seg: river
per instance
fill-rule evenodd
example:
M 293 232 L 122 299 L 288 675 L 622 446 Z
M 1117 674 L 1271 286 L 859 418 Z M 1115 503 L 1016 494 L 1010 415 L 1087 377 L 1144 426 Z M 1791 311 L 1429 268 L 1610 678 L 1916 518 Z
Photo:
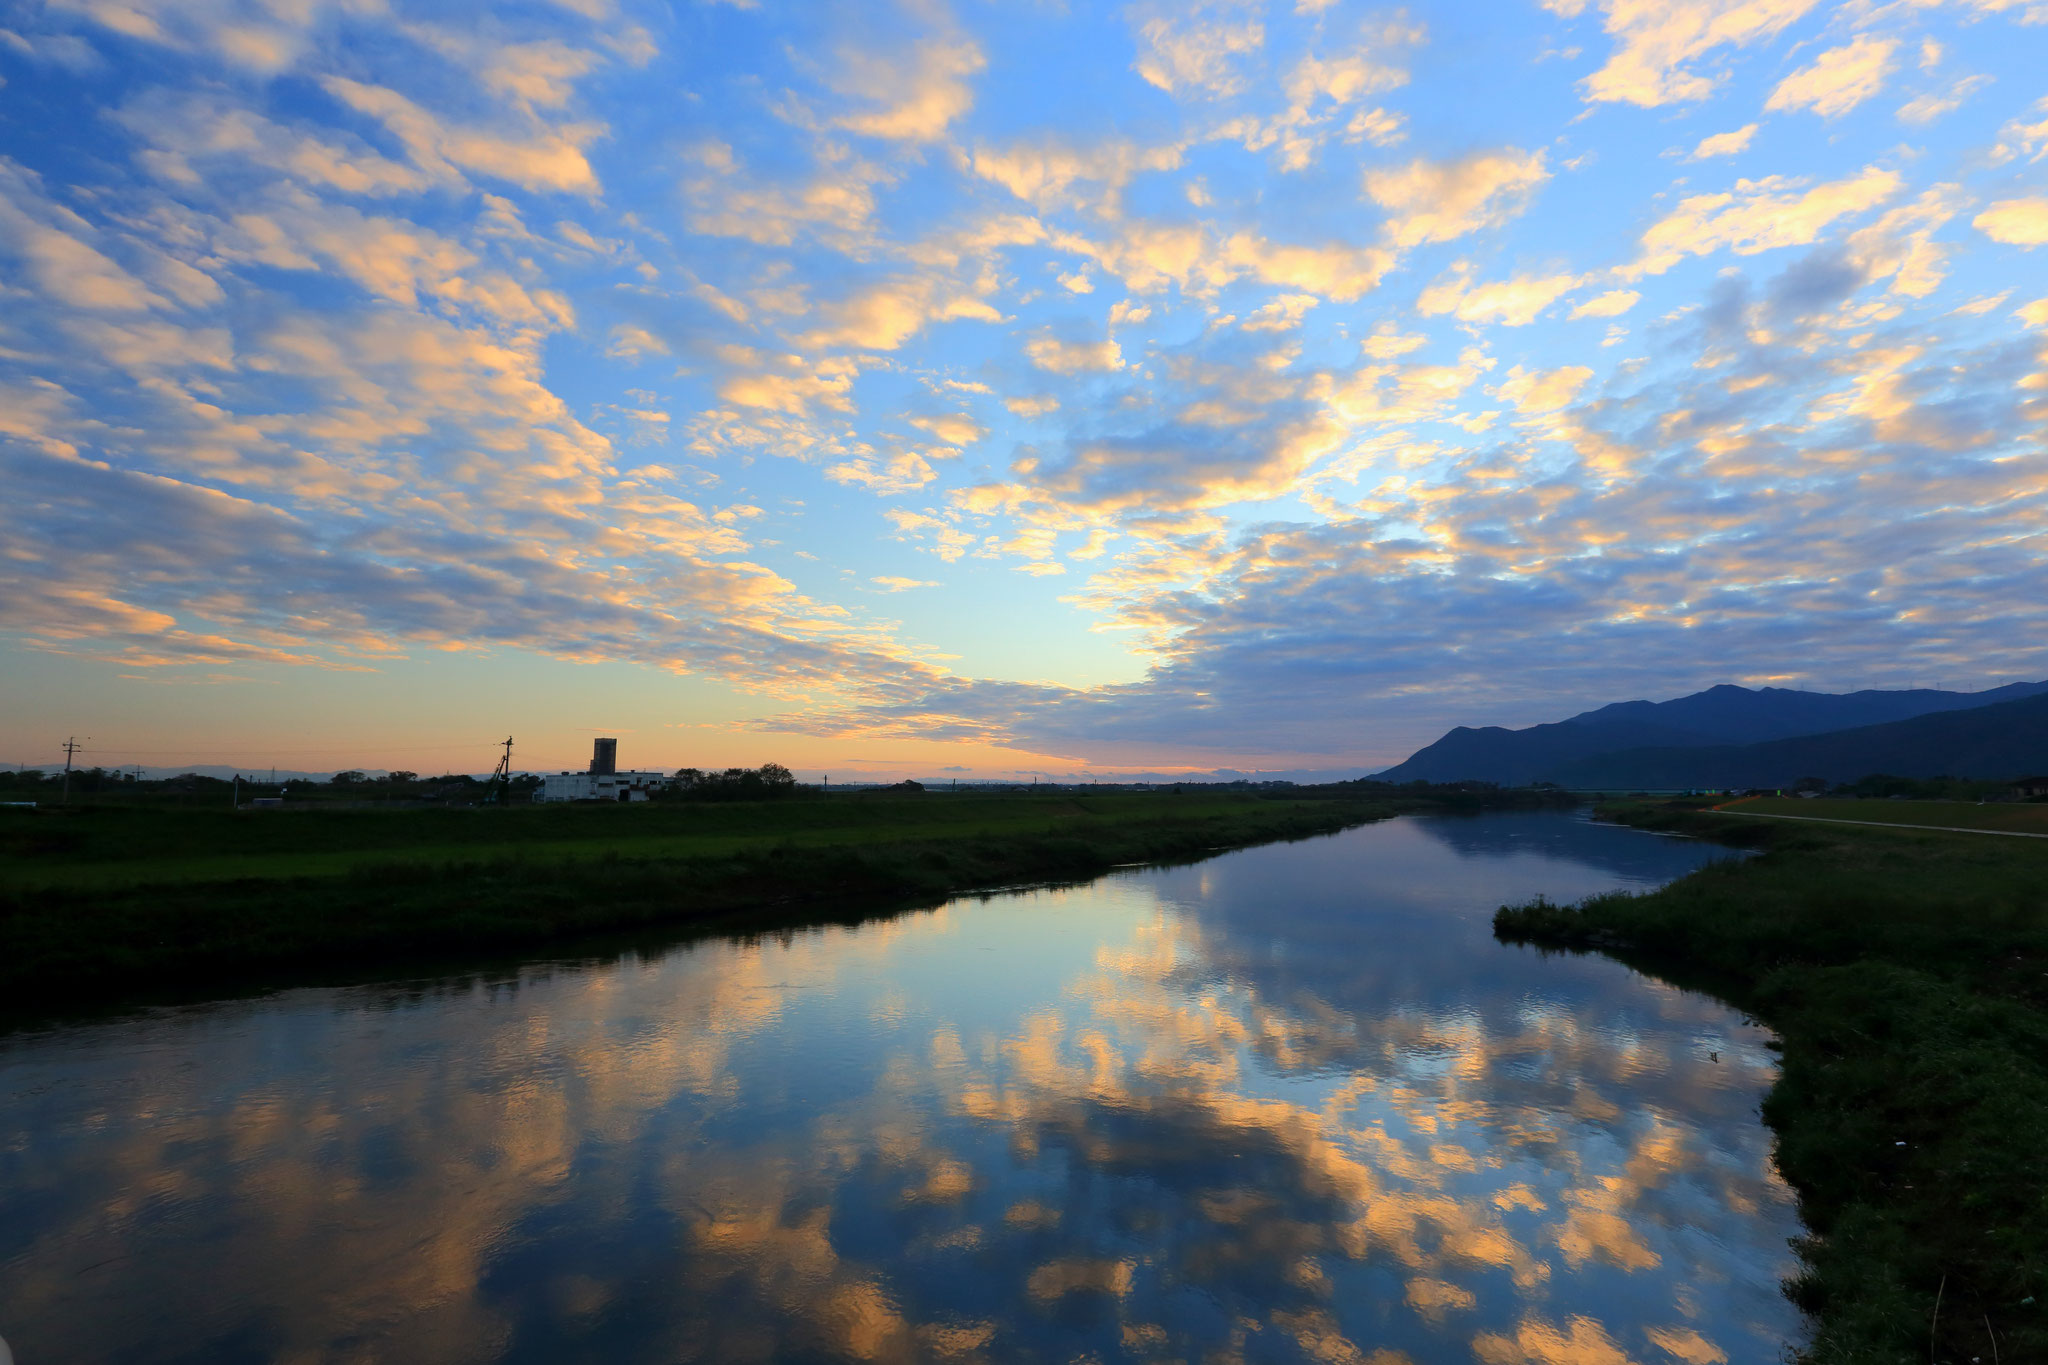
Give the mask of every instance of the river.
M 1399 819 L 1316 840 L 1242 850 L 1184 867 L 1127 869 L 1083 886 L 960 898 L 934 911 L 749 939 L 715 937 L 594 959 L 158 1009 L 0 1037 L 0 1331 L 22 1364 L 111 1362 L 1172 1361 L 1314 1361 L 1332 1365 L 1743 1365 L 1780 1360 L 1803 1326 L 1780 1289 L 1800 1227 L 1756 1110 L 1776 1071 L 1766 1033 L 1720 1003 L 1594 957 L 1548 956 L 1493 941 L 1489 915 L 1501 901 L 1658 885 L 1725 851 L 1550 813 Z

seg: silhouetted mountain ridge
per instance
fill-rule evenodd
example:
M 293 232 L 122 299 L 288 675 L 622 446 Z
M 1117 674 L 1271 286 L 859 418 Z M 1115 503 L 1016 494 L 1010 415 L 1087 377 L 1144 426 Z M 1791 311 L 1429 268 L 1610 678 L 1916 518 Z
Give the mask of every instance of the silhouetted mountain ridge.
M 1563 778 L 1591 759 L 1624 751 L 1738 746 L 1894 723 L 1932 714 L 1979 709 L 2048 693 L 2048 682 L 2017 683 L 1973 693 L 1926 689 L 1829 694 L 1777 688 L 1751 689 L 1725 684 L 1659 704 L 1643 700 L 1615 703 L 1556 722 L 1520 729 L 1457 727 L 1404 762 L 1377 775 L 1383 780 L 1484 780 L 1516 785 Z M 1681 781 L 1676 786 L 1726 785 Z
M 2048 695 L 2037 694 L 2016 701 L 1922 715 L 1906 720 L 1746 745 L 1635 748 L 1586 758 L 1558 769 L 1551 779 L 1574 789 L 1662 790 L 1704 788 L 1787 787 L 1808 776 L 1838 784 L 1876 773 L 1913 778 L 2009 779 L 2048 771 Z

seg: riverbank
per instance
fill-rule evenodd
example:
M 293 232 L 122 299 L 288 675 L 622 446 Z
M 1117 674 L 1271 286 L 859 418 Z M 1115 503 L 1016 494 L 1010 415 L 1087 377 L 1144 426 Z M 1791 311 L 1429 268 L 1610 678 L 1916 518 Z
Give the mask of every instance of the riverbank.
M 1432 800 L 1266 799 L 1251 795 L 1161 794 L 947 801 L 942 799 L 432 812 L 253 813 L 87 809 L 12 819 L 0 826 L 0 993 L 16 1009 L 38 1002 L 89 1003 L 169 981 L 190 984 L 315 963 L 332 967 L 461 949 L 501 951 L 591 932 L 673 924 L 728 927 L 932 903 L 954 894 L 1027 882 L 1087 879 L 1119 864 L 1184 860 L 1229 847 L 1321 835 L 1409 810 L 1444 808 Z
M 1807 1269 L 1788 1289 L 1817 1319 L 1809 1361 L 2048 1361 L 2048 847 L 2029 839 L 1745 819 L 1673 805 L 1629 805 L 1606 812 L 1627 824 L 1751 847 L 1763 856 L 1713 865 L 1653 893 L 1600 895 L 1576 906 L 1504 906 L 1494 922 L 1502 940 L 1608 953 L 1666 978 L 1712 990 L 1761 1019 L 1781 1038 L 1783 1070 L 1763 1109 L 1777 1136 L 1779 1169 L 1797 1191 L 1811 1237 L 1801 1248 Z
M 1741 799 L 1717 804 L 1716 809 L 1737 814 L 1876 825 L 1897 825 L 1933 829 L 1975 830 L 1980 832 L 2048 838 L 2048 804 L 2003 802 L 1862 800 L 1773 798 Z

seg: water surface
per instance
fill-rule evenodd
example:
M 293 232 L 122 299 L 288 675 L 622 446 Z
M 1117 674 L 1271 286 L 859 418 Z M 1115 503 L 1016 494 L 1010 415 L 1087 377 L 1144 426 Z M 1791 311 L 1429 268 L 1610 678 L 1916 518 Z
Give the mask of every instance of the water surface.
M 1127 870 L 1083 887 L 962 899 L 933 912 L 746 941 L 717 938 L 601 961 L 185 1007 L 0 1039 L 0 1329 L 24 1365 L 48 1362 L 1240 1361 L 1598 1365 L 1777 1361 L 1801 1329 L 1779 1286 L 1798 1227 L 1755 1109 L 1775 1072 L 1764 1034 L 1721 1005 L 1596 958 L 1545 957 L 1492 941 L 1489 914 L 1503 900 L 1659 884 L 1716 855 L 1710 848 L 1552 814 L 1397 820 L 1314 841 L 1244 850 L 1184 868 Z

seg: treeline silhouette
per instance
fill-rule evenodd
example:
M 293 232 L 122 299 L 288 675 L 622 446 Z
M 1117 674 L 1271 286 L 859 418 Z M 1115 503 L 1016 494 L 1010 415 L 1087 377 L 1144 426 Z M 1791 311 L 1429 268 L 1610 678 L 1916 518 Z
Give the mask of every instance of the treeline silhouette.
M 791 771 L 782 765 L 772 762 L 755 769 L 733 767 L 718 771 L 684 768 L 677 771 L 674 782 L 666 789 L 655 793 L 654 800 L 695 801 L 754 801 L 818 795 L 816 789 L 799 785 Z

